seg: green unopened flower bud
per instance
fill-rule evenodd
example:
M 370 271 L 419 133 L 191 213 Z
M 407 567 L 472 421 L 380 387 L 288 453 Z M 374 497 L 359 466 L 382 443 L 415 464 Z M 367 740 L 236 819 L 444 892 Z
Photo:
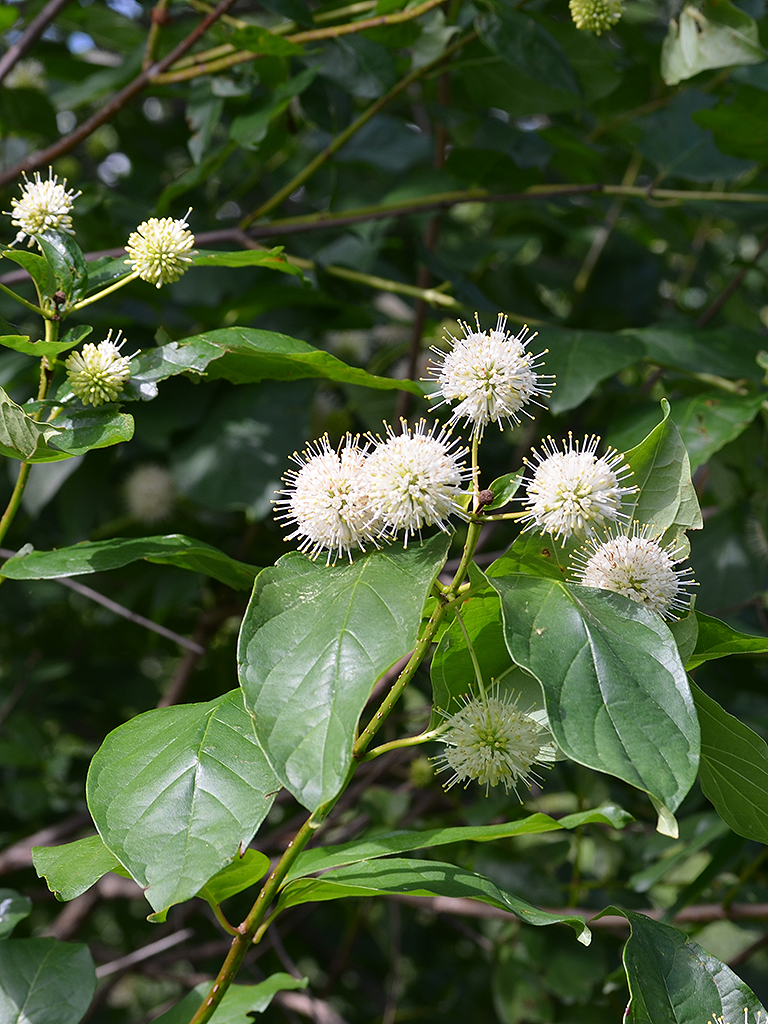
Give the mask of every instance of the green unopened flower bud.
M 623 12 L 622 0 L 570 0 L 569 6 L 572 18 L 577 28 L 581 30 L 590 31 L 598 35 L 615 25 L 620 19 Z

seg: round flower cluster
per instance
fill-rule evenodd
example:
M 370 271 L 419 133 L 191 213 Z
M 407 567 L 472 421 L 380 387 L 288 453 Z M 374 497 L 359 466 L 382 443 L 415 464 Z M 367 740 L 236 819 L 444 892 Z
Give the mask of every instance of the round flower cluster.
M 387 425 L 385 438 L 370 438 L 361 446 L 358 438 L 348 434 L 337 451 L 332 448 L 327 436 L 308 445 L 304 452 L 291 456 L 300 469 L 288 471 L 284 477 L 285 487 L 275 505 L 279 512 L 278 519 L 296 527 L 286 540 L 300 538 L 299 549 L 314 558 L 323 550 L 328 550 L 328 562 L 345 554 L 351 559 L 352 550 L 389 541 L 402 530 L 405 543 L 424 526 L 436 525 L 444 531 L 449 514 L 462 512 L 458 499 L 468 472 L 460 460 L 466 453 L 445 429 L 427 428 L 424 419 L 412 430 L 401 420 L 401 433 L 397 434 Z
M 597 35 L 610 28 L 620 20 L 623 12 L 622 0 L 570 0 L 569 7 L 573 21 L 577 28 L 581 30 L 591 31 Z
M 623 496 L 634 492 L 637 488 L 624 486 L 622 482 L 632 471 L 615 449 L 609 449 L 604 456 L 597 457 L 598 436 L 585 437 L 583 442 L 577 441 L 569 434 L 567 447 L 561 452 L 551 436 L 542 444 L 542 453 L 533 450 L 537 465 L 533 467 L 525 460 L 532 473 L 525 481 L 526 493 L 522 500 L 526 509 L 522 519 L 531 528 L 548 533 L 563 543 L 573 535 L 590 537 L 608 521 L 615 521 L 626 517 L 621 510 Z
M 465 336 L 458 339 L 448 335 L 453 347 L 446 353 L 432 347 L 441 362 L 431 368 L 432 375 L 429 379 L 440 385 L 438 391 L 428 397 L 440 399 L 434 409 L 446 403 L 459 402 L 451 416 L 451 424 L 462 420 L 471 425 L 473 436 L 482 437 L 486 425 L 493 420 L 503 429 L 505 422 L 520 424 L 519 414 L 528 403 L 539 404 L 535 397 L 550 395 L 552 385 L 546 382 L 552 379 L 550 375 L 540 375 L 536 371 L 540 364 L 536 362 L 544 353 L 533 355 L 525 347 L 537 334 L 527 337 L 527 326 L 514 336 L 506 331 L 507 316 L 499 313 L 496 328 L 487 333 L 482 331 L 476 314 L 476 331 L 466 323 L 460 323 Z
M 130 235 L 125 248 L 129 258 L 125 261 L 141 279 L 156 285 L 158 289 L 164 284 L 175 282 L 185 273 L 189 265 L 194 263 L 194 236 L 187 226 L 186 220 L 192 209 L 182 219 L 164 218 L 152 218 L 142 223 Z
M 463 706 L 453 715 L 442 712 L 446 720 L 446 731 L 440 738 L 447 748 L 435 760 L 440 766 L 437 771 L 451 770 L 453 774 L 445 784 L 446 790 L 460 782 L 467 784 L 473 779 L 488 789 L 501 783 L 507 793 L 511 790 L 517 793 L 518 782 L 529 787 L 536 778 L 534 766 L 550 767 L 556 756 L 556 748 L 548 731 L 539 719 L 542 713 L 531 710 L 524 712 L 518 708 L 519 696 L 500 695 L 497 687 L 490 694 L 479 697 L 466 695 L 462 698 Z
M 111 329 L 106 339 L 97 346 L 91 343 L 85 344 L 81 352 L 73 352 L 65 361 L 68 380 L 75 395 L 80 398 L 84 405 L 91 404 L 95 407 L 106 402 L 114 402 L 130 375 L 130 358 L 121 355 L 120 350 L 126 341 L 119 342 L 123 332 L 119 331 L 113 343 Z
M 74 235 L 70 213 L 74 200 L 82 193 L 66 189 L 66 178 L 60 183 L 49 166 L 49 178 L 42 180 L 39 172 L 35 172 L 33 181 L 29 181 L 24 174 L 25 182 L 21 187 L 22 199 L 11 198 L 12 211 L 3 211 L 12 218 L 11 223 L 20 229 L 14 241 L 19 242 L 29 237 L 28 248 L 34 244 L 34 236 L 49 230 L 57 230 Z
M 175 503 L 176 493 L 173 478 L 168 470 L 160 465 L 148 464 L 135 468 L 125 482 L 125 498 L 130 515 L 148 526 L 169 519 Z
M 630 527 L 601 541 L 594 537 L 587 547 L 573 556 L 574 581 L 586 586 L 609 590 L 643 604 L 667 619 L 676 619 L 675 612 L 686 612 L 690 606 L 690 597 L 683 588 L 696 585 L 692 578 L 693 569 L 675 569 L 685 559 L 674 557 L 679 553 L 674 543 L 662 545 L 652 527 L 634 522 Z

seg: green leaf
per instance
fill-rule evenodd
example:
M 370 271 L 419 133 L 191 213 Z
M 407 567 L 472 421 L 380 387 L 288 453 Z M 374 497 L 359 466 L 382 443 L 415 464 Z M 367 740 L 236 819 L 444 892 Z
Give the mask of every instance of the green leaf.
M 256 742 L 253 720 L 244 709 L 239 689 L 206 703 L 162 708 L 138 715 L 109 734 L 92 761 L 87 778 L 87 800 L 93 819 L 105 844 L 142 887 L 147 887 L 146 897 L 157 912 L 193 896 L 249 843 L 269 810 L 279 786 Z
M 358 720 L 376 680 L 415 644 L 425 601 L 446 556 L 450 538 L 442 534 L 405 549 L 394 547 L 356 557 L 352 564 L 327 565 L 292 552 L 259 575 L 241 629 L 238 648 L 239 677 L 259 742 L 280 782 L 308 809 L 313 810 L 337 794 L 349 770 Z
M 579 542 L 562 546 L 549 537 L 529 530 L 519 534 L 508 550 L 487 569 L 486 577 L 505 576 L 521 573 L 547 579 L 562 581 L 568 579 L 569 555 L 571 548 L 578 546 Z
M 674 812 L 695 780 L 699 750 L 699 728 L 689 686 L 673 637 L 659 616 L 629 599 L 604 591 L 520 575 L 489 579 L 501 597 L 507 646 L 516 663 L 536 676 L 543 688 L 550 729 L 563 752 L 579 763 L 619 777 L 660 800 Z
M 14 890 L 0 887 L 0 939 L 6 939 L 11 933 L 18 922 L 28 917 L 31 912 L 32 904 L 29 897 L 21 895 Z
M 762 375 L 756 361 L 759 353 L 765 346 L 765 337 L 756 331 L 750 331 L 741 326 L 726 325 L 718 328 L 699 329 L 683 323 L 654 325 L 646 328 L 633 328 L 619 333 L 623 337 L 631 336 L 642 343 L 650 360 L 663 366 L 687 371 L 693 374 L 708 374 L 729 379 L 747 379 L 758 383 L 762 381 Z
M 690 671 L 706 661 L 728 656 L 732 654 L 753 654 L 768 653 L 768 638 L 739 632 L 720 620 L 697 611 L 696 616 L 699 628 L 696 646 L 685 667 Z
M 768 842 L 768 744 L 750 728 L 729 714 L 697 686 L 693 683 L 691 687 L 701 726 L 701 758 L 700 775 L 702 790 L 726 823 L 739 835 L 764 843 Z
M 45 877 L 49 889 L 62 902 L 71 900 L 85 892 L 107 873 L 121 867 L 119 860 L 108 850 L 100 836 L 96 835 L 57 847 L 32 847 L 32 861 L 39 877 Z
M 53 272 L 58 288 L 64 292 L 68 304 L 75 303 L 86 294 L 88 283 L 88 270 L 84 255 L 70 234 L 58 231 L 48 230 L 34 236 Z
M 639 488 L 638 493 L 625 497 L 623 510 L 641 524 L 651 524 L 663 533 L 674 526 L 684 529 L 702 529 L 703 523 L 697 497 L 691 481 L 690 460 L 681 436 L 670 416 L 670 405 L 662 400 L 663 419 L 640 444 L 626 452 L 625 459 L 634 471 L 630 482 Z
M 287 109 L 293 97 L 304 91 L 311 83 L 319 72 L 321 68 L 317 65 L 306 68 L 294 78 L 279 84 L 272 90 L 266 104 L 253 112 L 235 117 L 230 128 L 230 137 L 243 148 L 254 149 L 265 138 L 271 122 Z M 280 39 L 282 44 L 292 47 L 296 45 Z
M 27 337 L 0 337 L 0 344 L 12 349 L 38 358 L 42 356 L 55 356 L 77 345 L 91 333 L 93 328 L 86 325 L 81 325 L 70 329 L 58 342 L 46 342 L 42 340 L 33 342 Z
M 259 569 L 231 558 L 217 549 L 203 542 L 178 534 L 139 538 L 118 538 L 96 542 L 86 542 L 48 552 L 34 551 L 10 558 L 0 568 L 0 575 L 13 579 L 53 579 L 111 570 L 141 559 L 157 564 L 169 564 L 194 572 L 200 572 L 235 589 L 250 589 Z
M 494 480 L 489 486 L 494 495 L 493 501 L 482 508 L 486 512 L 493 511 L 503 507 L 510 502 L 519 488 L 526 470 L 524 468 L 515 472 L 506 474 Z
M 632 820 L 631 815 L 616 806 L 608 807 L 582 812 L 556 820 L 544 814 L 537 813 L 514 822 L 492 825 L 449 827 L 422 831 L 400 831 L 378 834 L 372 837 L 334 846 L 315 848 L 302 852 L 286 878 L 286 883 L 321 871 L 392 855 L 465 841 L 490 842 L 516 835 L 530 835 L 574 828 L 593 823 L 607 824 L 615 828 L 621 828 Z
M 9 1024 L 78 1024 L 90 1004 L 96 985 L 95 968 L 87 945 L 61 942 L 52 938 L 29 939 L 10 939 L 0 943 L 0 1020 Z
M 743 158 L 765 162 L 768 157 L 768 97 L 762 90 L 747 86 L 741 86 L 734 97 L 712 109 L 701 110 L 694 116 L 697 123 L 712 131 L 718 147 L 725 152 Z
M 194 258 L 195 266 L 221 266 L 235 268 L 246 266 L 257 266 L 280 271 L 291 275 L 303 277 L 301 269 L 293 265 L 282 255 L 283 247 L 278 246 L 268 250 L 253 249 L 230 252 L 199 250 Z
M 281 991 L 306 989 L 308 978 L 296 978 L 286 973 L 276 973 L 257 985 L 233 985 L 228 989 L 219 1005 L 209 1020 L 209 1024 L 252 1024 L 249 1013 L 262 1013 L 268 1008 L 275 994 Z M 176 1005 L 155 1019 L 154 1024 L 187 1024 L 200 1007 L 207 996 L 211 986 L 211 982 L 201 982 Z
M 82 455 L 91 450 L 107 447 L 131 440 L 134 432 L 134 421 L 132 415 L 120 411 L 116 405 L 108 404 L 93 408 L 80 409 L 68 407 L 51 424 L 57 428 L 57 433 L 49 438 L 47 452 L 42 452 L 30 461 L 49 461 L 61 457 L 60 453 L 69 456 Z
M 675 928 L 662 924 L 636 912 L 610 907 L 603 914 L 613 913 L 624 916 L 631 924 L 631 935 L 626 944 L 623 957 L 630 991 L 630 1001 L 624 1018 L 627 1024 L 700 1024 L 722 1017 L 725 1021 L 742 1021 L 746 1009 L 755 1022 L 765 1011 L 753 993 L 727 966 Z
M 517 11 L 502 8 L 479 16 L 476 22 L 478 31 L 487 46 L 518 72 L 523 72 L 533 80 L 545 82 L 549 87 L 580 95 L 580 90 L 575 73 L 562 47 L 548 31 L 531 18 Z
M 571 925 L 582 944 L 589 945 L 591 934 L 583 918 L 565 914 L 549 913 L 502 889 L 489 879 L 448 863 L 401 858 L 365 861 L 333 870 L 316 879 L 297 879 L 284 887 L 277 906 L 282 910 L 307 903 L 356 896 L 367 897 L 397 893 L 415 896 L 442 896 L 474 899 L 509 912 L 529 924 L 539 926 L 560 923 Z
M 545 362 L 546 373 L 554 373 L 556 380 L 555 389 L 546 404 L 555 415 L 577 407 L 593 393 L 598 384 L 643 358 L 645 354 L 645 348 L 637 339 L 626 337 L 622 338 L 614 333 L 593 331 L 579 331 L 548 328 L 541 336 L 548 350 Z
M 233 862 L 224 868 L 210 879 L 197 895 L 214 905 L 218 904 L 255 884 L 266 874 L 270 866 L 270 861 L 267 856 L 259 851 L 248 848 L 241 856 L 237 856 Z
M 5 31 L 15 23 L 19 16 L 19 13 L 15 8 L 5 6 L 0 9 L 0 31 Z
M 661 62 L 661 73 L 667 85 L 674 85 L 707 69 L 761 63 L 766 59 L 766 53 L 760 44 L 755 20 L 728 0 L 704 0 L 700 8 L 687 4 L 679 14 L 679 23 L 671 18 L 669 32 L 662 45 Z
M 59 432 L 58 424 L 37 423 L 0 388 L 0 453 L 9 457 L 25 461 L 46 461 L 51 458 L 55 459 L 65 457 L 57 452 L 51 452 L 46 441 Z
M 87 294 L 92 294 L 99 291 L 121 279 L 130 275 L 132 269 L 126 263 L 126 254 L 120 257 L 114 258 L 107 256 L 96 259 L 88 264 L 88 283 Z
M 37 254 L 29 251 L 12 249 L 0 244 L 0 254 L 6 258 L 11 260 L 27 271 L 36 284 L 42 296 L 52 296 L 57 287 L 54 275 L 46 260 Z
M 305 50 L 301 45 L 294 43 L 282 36 L 276 35 L 261 26 L 253 25 L 246 25 L 241 28 L 236 29 L 229 37 L 231 44 L 238 48 L 263 55 L 282 56 L 289 56 L 302 54 Z

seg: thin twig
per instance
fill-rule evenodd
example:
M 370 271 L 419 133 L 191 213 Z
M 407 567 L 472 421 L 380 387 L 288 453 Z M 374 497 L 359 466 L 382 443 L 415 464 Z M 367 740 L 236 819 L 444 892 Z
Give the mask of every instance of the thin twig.
M 94 130 L 108 121 L 134 97 L 150 84 L 153 79 L 164 71 L 188 51 L 216 20 L 232 6 L 235 0 L 221 0 L 213 12 L 209 15 L 180 43 L 163 59 L 142 70 L 136 78 L 117 93 L 98 111 L 69 134 L 50 146 L 32 153 L 15 166 L 0 173 L 0 187 L 14 181 L 24 172 L 44 166 L 68 151 L 91 135 Z
M 696 321 L 696 328 L 702 328 L 708 325 L 709 323 L 739 287 L 747 274 L 768 248 L 768 233 L 761 240 L 758 250 L 752 260 L 738 271 L 734 277 Z
M 96 977 L 99 979 L 130 968 L 152 957 L 157 954 L 182 943 L 195 934 L 194 929 L 190 928 L 185 928 L 146 945 L 129 954 L 96 968 Z
M 49 0 L 48 4 L 42 9 L 0 59 L 0 82 L 2 82 L 8 73 L 18 61 L 22 57 L 70 0 Z
M 36 832 L 18 841 L 0 853 L 0 874 L 8 873 L 18 870 L 31 867 L 31 851 L 33 847 L 56 845 L 68 836 L 82 828 L 91 822 L 91 817 L 86 811 L 78 812 L 59 822 Z

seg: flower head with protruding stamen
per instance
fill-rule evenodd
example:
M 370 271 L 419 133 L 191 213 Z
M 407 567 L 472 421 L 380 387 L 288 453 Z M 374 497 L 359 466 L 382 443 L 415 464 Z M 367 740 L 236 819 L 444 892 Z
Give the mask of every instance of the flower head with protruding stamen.
M 634 492 L 637 488 L 624 486 L 622 482 L 632 472 L 620 453 L 610 447 L 603 456 L 597 458 L 596 451 L 600 439 L 594 435 L 576 443 L 569 432 L 567 448 L 561 452 L 553 438 L 548 438 L 542 445 L 542 453 L 534 449 L 535 467 L 525 460 L 533 474 L 525 481 L 527 493 L 523 499 L 527 527 L 551 534 L 564 542 L 573 535 L 589 537 L 607 522 L 628 518 L 621 511 L 623 496 Z
M 501 783 L 507 793 L 511 790 L 517 794 L 518 782 L 529 787 L 536 778 L 534 766 L 550 767 L 556 756 L 556 749 L 547 728 L 538 720 L 540 713 L 531 710 L 524 712 L 518 708 L 519 696 L 500 695 L 497 686 L 489 694 L 479 697 L 465 695 L 461 698 L 463 706 L 453 715 L 441 712 L 447 723 L 447 730 L 439 737 L 447 749 L 433 760 L 440 765 L 438 771 L 452 770 L 453 774 L 444 785 L 447 790 L 457 783 L 475 780 L 487 789 Z
M 187 226 L 187 218 L 191 212 L 191 208 L 183 219 L 165 218 L 152 218 L 142 223 L 130 235 L 125 248 L 130 258 L 125 261 L 141 279 L 160 287 L 178 280 L 194 262 L 194 236 Z
M 11 223 L 20 229 L 14 241 L 19 242 L 29 237 L 28 248 L 34 244 L 34 236 L 49 230 L 56 230 L 74 235 L 70 213 L 74 200 L 82 193 L 66 189 L 66 178 L 60 183 L 49 166 L 49 179 L 41 179 L 40 172 L 35 172 L 33 181 L 29 181 L 24 173 L 25 183 L 21 187 L 22 195 L 21 199 L 11 198 L 12 211 L 3 211 L 12 218 Z
M 447 403 L 459 402 L 452 413 L 450 423 L 464 420 L 472 426 L 472 433 L 481 438 L 488 422 L 496 422 L 502 430 L 505 422 L 519 424 L 519 412 L 530 415 L 524 407 L 531 403 L 540 405 L 536 397 L 550 395 L 552 384 L 545 382 L 553 378 L 536 373 L 542 353 L 535 355 L 526 350 L 526 346 L 537 334 L 527 337 L 528 327 L 523 327 L 516 337 L 506 331 L 507 316 L 499 313 L 496 328 L 488 332 L 483 332 L 476 314 L 476 331 L 466 323 L 460 323 L 464 336 L 458 339 L 448 335 L 453 347 L 446 354 L 433 346 L 432 350 L 442 361 L 431 367 L 431 379 L 439 385 L 438 391 L 428 397 L 441 399 L 434 408 Z
M 622 0 L 570 0 L 569 7 L 573 22 L 579 30 L 590 31 L 597 35 L 610 28 L 620 20 L 623 12 Z
M 346 553 L 351 562 L 351 552 L 356 549 L 365 550 L 366 542 L 376 545 L 380 531 L 370 507 L 364 471 L 368 446 L 359 447 L 357 438 L 348 434 L 339 450 L 332 449 L 327 435 L 308 445 L 303 454 L 294 453 L 292 459 L 301 468 L 287 471 L 283 479 L 287 486 L 279 493 L 285 496 L 274 502 L 279 514 L 275 517 L 297 528 L 285 540 L 300 538 L 299 550 L 315 559 L 322 550 L 328 550 L 328 563 Z
M 720 1015 L 713 1013 L 711 1018 L 706 1024 L 727 1024 L 724 1015 Z M 755 1024 L 765 1024 L 764 1010 L 758 1010 L 755 1016 Z M 743 1009 L 744 1016 L 744 1020 L 743 1024 L 748 1024 L 749 1009 L 745 1006 Z
M 663 545 L 658 541 L 658 532 L 648 525 L 642 526 L 635 521 L 630 528 L 601 540 L 594 537 L 584 549 L 573 556 L 574 582 L 591 587 L 609 590 L 643 604 L 667 619 L 676 619 L 675 612 L 687 612 L 690 607 L 690 596 L 682 589 L 696 585 L 692 578 L 693 570 L 674 568 L 685 559 L 676 556 L 679 552 L 674 543 Z
M 386 439 L 379 438 L 377 446 L 368 459 L 365 470 L 366 487 L 372 513 L 385 532 L 392 535 L 405 530 L 404 543 L 424 526 L 436 525 L 442 530 L 447 530 L 446 522 L 451 513 L 464 514 L 458 502 L 462 484 L 469 474 L 461 461 L 466 452 L 464 448 L 456 449 L 459 439 L 451 439 L 450 431 L 435 424 L 428 431 L 424 419 L 418 422 L 412 432 L 401 419 L 403 432 L 397 435 L 390 426 L 386 426 Z
M 122 332 L 118 330 L 114 343 L 110 329 L 106 339 L 97 346 L 91 343 L 84 344 L 82 352 L 73 352 L 65 361 L 68 380 L 75 395 L 80 398 L 84 405 L 91 404 L 95 407 L 106 402 L 114 402 L 130 376 L 130 358 L 121 355 L 120 351 L 126 340 L 120 341 Z

